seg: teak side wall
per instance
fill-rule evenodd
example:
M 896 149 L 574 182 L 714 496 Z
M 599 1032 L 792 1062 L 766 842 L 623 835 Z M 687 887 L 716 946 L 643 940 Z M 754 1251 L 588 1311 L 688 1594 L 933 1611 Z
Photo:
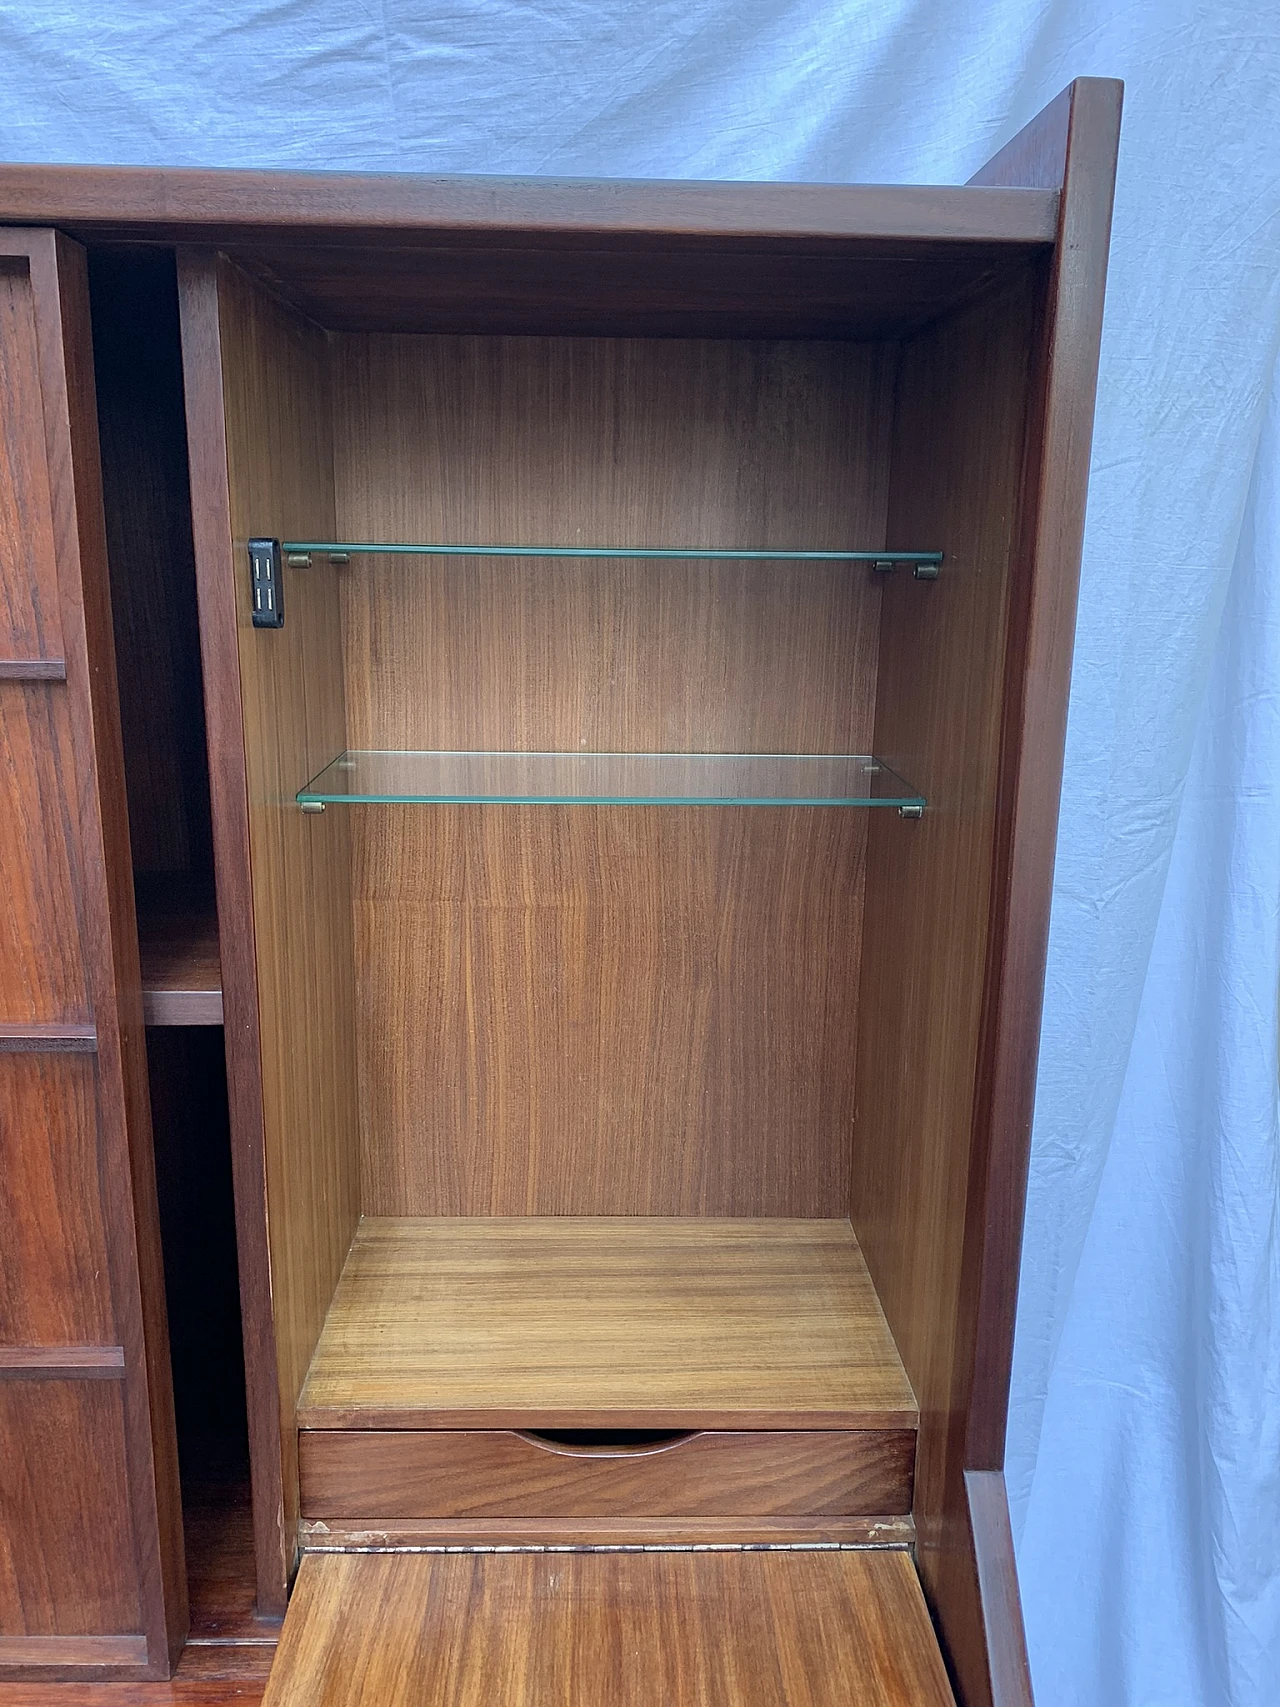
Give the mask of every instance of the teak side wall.
M 929 1064 L 951 1077 L 943 1098 L 909 1109 L 900 1101 L 902 1065 L 864 1004 L 860 1115 L 874 1114 L 896 1133 L 898 1147 L 857 1145 L 854 1160 L 853 1219 L 922 1410 L 915 1512 L 919 1567 L 965 1707 L 1030 1707 L 1030 1689 L 1002 1470 L 1040 1011 L 1122 86 L 1102 78 L 1077 81 L 978 175 L 976 184 L 1061 185 L 1058 238 L 1043 286 L 1021 307 L 1029 359 L 1021 422 L 997 422 L 994 444 L 1006 447 L 986 511 L 968 517 L 984 541 L 984 572 L 1008 575 L 1007 589 L 970 580 L 968 598 L 991 626 L 975 637 L 974 668 L 998 667 L 988 647 L 1005 647 L 1002 696 L 993 726 L 971 702 L 961 675 L 933 679 L 938 726 L 916 726 L 895 641 L 893 600 L 885 600 L 876 737 L 888 756 L 921 748 L 919 782 L 931 794 L 918 852 L 955 836 L 958 887 L 939 861 L 923 887 L 910 882 L 910 867 L 885 864 L 873 832 L 868 883 L 884 881 L 884 915 L 869 915 L 863 977 L 896 992 L 902 1016 L 923 1045 L 928 1021 L 906 966 L 929 980 L 929 996 L 948 1013 L 958 1000 L 974 1040 L 973 1052 Z M 906 361 L 933 368 L 943 407 L 991 409 L 996 402 L 976 359 L 983 337 L 983 310 L 923 334 L 908 349 Z M 889 541 L 961 469 L 966 447 L 954 439 L 951 463 L 923 469 L 915 460 L 930 442 L 931 421 L 904 413 L 895 450 Z M 950 740 L 945 720 L 970 720 L 971 765 L 952 755 L 948 771 L 975 815 L 966 833 L 947 818 L 947 790 L 934 794 L 928 750 Z M 888 934 L 873 942 L 873 916 L 923 934 L 921 959 L 899 960 Z M 960 963 L 937 928 L 946 911 L 976 957 Z M 963 550 L 966 507 L 957 487 L 947 548 Z
M 222 937 L 254 1489 L 261 1611 L 283 1611 L 295 1546 L 297 1478 L 294 1406 L 359 1214 L 348 824 L 339 812 L 315 824 L 297 811 L 296 786 L 346 745 L 336 576 L 324 563 L 290 587 L 284 630 L 253 629 L 245 576 L 237 572 L 258 517 L 278 517 L 281 531 L 333 527 L 333 467 L 324 336 L 263 296 L 229 264 L 204 254 L 185 254 L 179 270 L 202 639 L 206 672 L 220 913 L 237 921 Z

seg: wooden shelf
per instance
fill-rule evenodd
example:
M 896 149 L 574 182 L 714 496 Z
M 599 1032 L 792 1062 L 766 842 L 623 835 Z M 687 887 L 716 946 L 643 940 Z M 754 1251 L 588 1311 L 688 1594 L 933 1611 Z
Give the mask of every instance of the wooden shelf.
M 304 1429 L 473 1428 L 914 1429 L 917 1407 L 851 1227 L 842 1220 L 547 1217 L 474 1219 L 366 1218 L 359 1224 L 298 1405 L 298 1423 Z
M 217 921 L 212 902 L 192 892 L 175 892 L 156 898 L 139 889 L 138 923 L 142 976 L 144 1017 L 147 1026 L 216 1026 L 224 1023 Z

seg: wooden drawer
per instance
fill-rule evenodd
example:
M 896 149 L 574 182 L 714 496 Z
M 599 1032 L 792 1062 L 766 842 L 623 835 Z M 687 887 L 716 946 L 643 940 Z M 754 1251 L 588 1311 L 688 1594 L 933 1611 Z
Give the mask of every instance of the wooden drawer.
M 916 1436 L 909 1430 L 744 1432 L 705 1431 L 644 1443 L 574 1444 L 520 1431 L 308 1431 L 300 1432 L 301 1513 L 308 1518 L 408 1518 L 672 1516 L 897 1515 L 910 1510 Z

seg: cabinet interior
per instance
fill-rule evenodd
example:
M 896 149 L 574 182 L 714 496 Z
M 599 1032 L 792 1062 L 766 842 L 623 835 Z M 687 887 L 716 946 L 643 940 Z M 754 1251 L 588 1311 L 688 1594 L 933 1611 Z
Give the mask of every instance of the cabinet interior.
M 221 924 L 254 940 L 263 1068 L 265 1174 L 287 1518 L 306 1518 L 308 1436 L 337 1428 L 595 1430 L 623 1445 L 638 1431 L 909 1429 L 943 1394 L 967 1327 L 956 1317 L 989 922 L 1003 694 L 1020 631 L 1021 499 L 1032 356 L 1046 280 L 1043 248 L 940 245 L 932 258 L 686 245 L 662 259 L 574 247 L 363 256 L 297 246 L 218 262 L 205 395 L 226 436 L 254 913 Z M 193 419 L 194 324 L 179 325 L 173 251 L 100 248 L 92 268 L 99 402 L 137 893 L 144 934 L 190 934 L 212 909 L 212 864 L 183 414 Z M 154 1034 L 151 1061 L 184 1475 L 194 1487 L 230 1439 L 246 1451 L 228 1142 L 214 1031 Z M 660 804 L 610 779 L 588 804 L 543 804 L 514 754 L 874 755 L 926 803 L 918 821 L 876 806 Z M 435 557 L 283 552 L 284 627 L 254 628 L 247 543 L 422 542 L 750 550 L 942 551 L 938 579 L 832 560 Z M 304 812 L 297 795 L 344 754 L 504 754 L 503 804 L 329 801 Z M 922 1437 L 914 1477 L 940 1474 L 941 1446 Z

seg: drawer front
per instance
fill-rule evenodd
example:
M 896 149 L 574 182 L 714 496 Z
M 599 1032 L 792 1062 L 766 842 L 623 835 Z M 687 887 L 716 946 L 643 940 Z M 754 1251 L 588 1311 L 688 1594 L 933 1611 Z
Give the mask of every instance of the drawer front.
M 639 1446 L 576 1446 L 517 1431 L 310 1431 L 300 1432 L 301 1511 L 305 1518 L 381 1519 L 511 1517 L 898 1515 L 910 1510 L 915 1443 L 912 1431 L 699 1432 Z

